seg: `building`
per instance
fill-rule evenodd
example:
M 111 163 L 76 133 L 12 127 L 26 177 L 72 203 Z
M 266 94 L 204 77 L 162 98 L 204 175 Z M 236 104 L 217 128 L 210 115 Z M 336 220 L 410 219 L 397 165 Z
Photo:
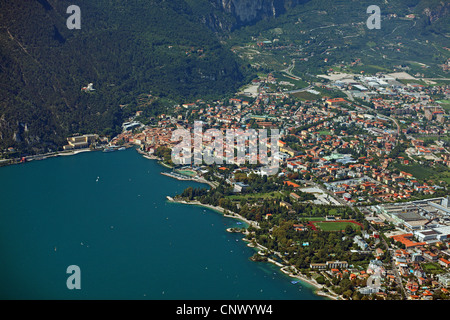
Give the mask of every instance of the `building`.
M 440 227 L 432 228 L 421 230 L 415 231 L 414 234 L 417 238 L 419 241 L 424 242 L 431 243 L 439 241 L 447 241 L 448 238 L 450 238 L 450 226 L 442 226 Z
M 288 146 L 281 146 L 279 149 L 280 151 L 289 155 L 292 157 L 294 157 L 297 153 L 296 151 L 292 149 Z
M 332 269 L 344 269 L 348 268 L 348 263 L 345 261 L 327 261 L 326 264 L 327 268 Z
M 287 208 L 287 209 L 291 209 L 292 207 L 293 206 L 289 203 L 284 201 L 280 201 L 280 206 Z
M 65 150 L 79 149 L 84 148 L 88 148 L 90 144 L 96 141 L 99 137 L 98 135 L 94 134 L 86 134 L 88 135 L 78 136 L 67 138 L 68 142 L 68 145 L 66 145 L 62 148 Z
M 333 106 L 337 106 L 344 103 L 349 103 L 343 98 L 335 98 L 331 99 L 327 99 L 326 101 L 326 105 L 331 107 Z
M 248 189 L 250 186 L 241 182 L 236 182 L 234 185 L 234 192 L 238 192 L 239 193 Z
M 296 200 L 298 201 L 301 200 L 301 197 L 297 194 L 293 192 L 291 192 L 290 194 L 290 198 L 291 197 Z
M 438 274 L 437 276 L 440 284 L 446 287 L 449 287 L 450 285 L 450 273 L 447 273 L 443 274 Z
M 377 293 L 380 291 L 380 288 L 376 287 L 377 286 L 371 287 L 367 286 L 367 287 L 360 288 L 358 291 L 362 294 L 365 295 Z
M 433 261 L 431 262 L 437 261 L 438 257 L 435 253 L 433 253 L 430 251 L 425 251 L 423 254 L 424 258 L 430 261 Z
M 86 87 L 82 87 L 81 91 L 87 92 L 94 91 L 96 90 L 93 87 L 93 83 L 89 83 Z
M 416 212 L 402 212 L 397 215 L 397 220 L 401 222 L 400 223 L 405 225 L 405 226 L 411 230 L 414 230 L 419 228 L 426 224 L 429 221 L 418 213 Z
M 310 266 L 311 269 L 319 270 L 323 270 L 327 269 L 327 264 L 323 263 L 311 263 Z
M 446 268 L 449 268 L 450 266 L 450 261 L 447 260 L 443 258 L 439 258 L 438 263 L 442 266 Z
M 430 220 L 437 217 L 447 217 L 450 213 L 450 208 L 448 205 L 449 202 L 447 198 L 442 197 L 430 199 L 420 200 L 405 203 L 389 204 L 385 204 L 374 207 L 380 213 L 388 216 L 398 225 L 403 225 L 408 229 L 417 231 L 426 227 L 426 226 L 430 227 Z M 414 181 L 411 181 L 412 184 Z
M 134 121 L 130 122 L 126 122 L 122 124 L 122 127 L 124 131 L 126 131 L 134 129 L 134 128 L 142 126 L 142 123 L 141 123 L 137 121 Z
M 368 246 L 368 244 L 358 235 L 354 237 L 354 243 L 356 243 L 361 249 L 362 250 L 367 250 Z
M 390 237 L 395 241 L 397 241 L 403 244 L 407 248 L 418 247 L 422 246 L 426 244 L 426 242 L 416 242 L 410 239 L 414 236 L 413 235 L 412 233 L 407 233 L 409 234 L 403 234 L 397 235 Z
M 435 240 L 439 234 L 439 233 L 433 230 L 422 230 L 414 232 L 414 234 L 420 242 L 430 241 L 431 240 Z

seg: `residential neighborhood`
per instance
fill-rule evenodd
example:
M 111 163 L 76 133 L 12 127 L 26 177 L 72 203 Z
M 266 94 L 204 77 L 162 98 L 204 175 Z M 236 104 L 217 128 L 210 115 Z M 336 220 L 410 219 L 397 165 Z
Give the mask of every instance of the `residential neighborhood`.
M 361 214 L 361 219 L 346 219 L 338 214 L 310 220 L 299 214 L 293 227 L 297 235 L 302 232 L 339 229 L 323 229 L 324 225 L 341 224 L 354 226 L 356 231 L 348 242 L 354 259 L 357 255 L 366 263 L 362 264 L 336 260 L 310 263 L 304 271 L 330 294 L 334 293 L 346 298 L 376 297 L 382 299 L 403 297 L 409 299 L 431 299 L 435 297 L 448 297 L 449 255 L 447 238 L 450 233 L 450 206 L 448 197 L 450 157 L 448 136 L 450 125 L 448 114 L 432 97 L 435 93 L 450 98 L 449 86 L 429 86 L 400 83 L 394 75 L 378 75 L 373 77 L 333 74 L 324 77 L 332 80 L 312 84 L 304 90 L 293 94 L 279 88 L 275 75 L 269 74 L 264 78 L 258 78 L 234 98 L 208 103 L 200 100 L 179 105 L 172 110 L 153 119 L 153 125 L 144 125 L 139 122 L 140 111 L 127 123 L 135 125 L 110 141 L 111 145 L 137 145 L 143 154 L 160 159 L 172 167 L 170 151 L 179 141 L 172 141 L 172 132 L 177 129 L 185 129 L 192 133 L 196 121 L 201 123 L 203 130 L 217 129 L 225 135 L 226 130 L 241 130 L 248 139 L 250 129 L 278 129 L 280 133 L 275 156 L 280 162 L 275 178 L 278 192 L 288 195 L 282 200 L 276 197 L 280 210 L 292 216 L 298 215 L 299 205 L 314 204 L 328 209 L 346 207 Z M 247 154 L 247 163 L 243 165 L 237 162 L 214 166 L 195 165 L 173 166 L 178 175 L 189 173 L 190 179 L 204 179 L 229 188 L 241 200 L 252 190 L 251 182 L 254 176 L 264 177 L 266 173 L 258 155 Z M 353 290 L 345 295 L 335 286 L 343 279 L 351 281 Z M 212 144 L 203 143 L 202 152 L 218 155 Z M 269 223 L 277 216 L 269 211 L 260 222 Z M 366 285 L 375 278 L 381 280 L 378 286 Z M 249 139 L 244 153 L 257 143 Z M 274 148 L 268 138 L 265 142 L 270 151 Z M 236 208 L 242 210 L 242 204 L 235 201 Z M 274 196 L 261 195 L 260 201 Z M 286 261 L 286 257 L 278 252 L 280 259 Z M 231 148 L 238 148 L 235 140 Z

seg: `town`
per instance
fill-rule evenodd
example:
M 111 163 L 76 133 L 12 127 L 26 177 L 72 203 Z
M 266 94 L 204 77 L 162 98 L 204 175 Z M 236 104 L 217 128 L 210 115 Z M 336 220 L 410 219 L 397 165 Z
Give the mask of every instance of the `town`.
M 450 211 L 449 186 L 450 180 L 449 123 L 449 108 L 450 86 L 444 85 L 417 83 L 405 72 L 369 76 L 332 72 L 320 76 L 306 87 L 293 90 L 288 75 L 276 77 L 271 73 L 254 80 L 233 98 L 213 102 L 195 101 L 178 105 L 151 119 L 151 124 L 144 125 L 140 110 L 123 125 L 123 132 L 109 141 L 107 150 L 133 145 L 146 157 L 160 160 L 165 165 L 173 168 L 171 177 L 206 182 L 212 187 L 207 194 L 200 190 L 187 190 L 176 198 L 220 207 L 230 214 L 253 222 L 244 232 L 250 244 L 260 249 L 258 260 L 277 262 L 287 273 L 307 279 L 316 285 L 322 294 L 341 299 L 449 299 L 450 281 L 448 238 L 450 234 Z M 175 129 L 193 130 L 194 121 L 201 122 L 205 129 L 214 128 L 224 132 L 231 129 L 278 129 L 280 133 L 276 154 L 271 155 L 279 160 L 278 172 L 272 176 L 249 155 L 247 164 L 227 162 L 223 165 L 173 164 L 170 150 L 179 142 L 171 139 Z M 216 152 L 210 143 L 203 144 L 203 154 Z M 375 275 L 380 278 L 380 285 L 372 286 L 367 283 Z M 65 149 L 77 149 L 76 139 L 72 137 Z M 319 239 L 332 249 L 324 253 L 318 245 Z M 91 136 L 86 136 L 79 146 L 86 147 Z M 249 140 L 246 152 L 257 142 Z M 272 150 L 271 140 L 267 139 L 267 147 Z

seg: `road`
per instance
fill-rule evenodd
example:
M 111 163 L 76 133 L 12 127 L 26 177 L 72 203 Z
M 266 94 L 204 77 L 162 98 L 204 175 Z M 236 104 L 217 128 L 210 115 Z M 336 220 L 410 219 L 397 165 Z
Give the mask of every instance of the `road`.
M 287 91 L 287 93 L 292 94 L 292 93 L 296 93 L 306 91 L 314 88 L 313 87 L 311 84 L 310 86 L 300 89 L 293 90 L 291 91 Z
M 396 119 L 389 116 L 384 115 L 379 113 L 376 113 L 377 116 L 387 118 L 394 122 L 397 128 L 397 135 L 400 135 L 401 131 L 401 128 L 399 124 Z M 348 99 L 354 102 L 354 99 L 350 92 L 346 91 L 342 91 L 347 95 Z M 369 107 L 362 105 L 359 104 L 357 105 L 369 111 L 376 112 L 375 110 Z
M 293 58 L 292 63 L 290 66 L 283 70 L 281 71 L 283 72 L 290 76 L 291 77 L 295 78 L 297 80 L 301 80 L 301 78 L 293 74 L 292 75 L 292 71 L 295 67 L 295 58 L 294 60 Z
M 406 297 L 406 294 L 405 289 L 403 285 L 402 279 L 395 264 L 395 260 L 393 256 L 393 250 L 392 253 L 389 246 L 383 237 L 380 237 L 381 240 L 385 247 L 387 254 L 390 254 L 391 256 L 391 265 L 396 281 L 400 287 L 402 292 L 403 297 Z M 376 231 L 371 225 L 370 226 L 371 231 Z

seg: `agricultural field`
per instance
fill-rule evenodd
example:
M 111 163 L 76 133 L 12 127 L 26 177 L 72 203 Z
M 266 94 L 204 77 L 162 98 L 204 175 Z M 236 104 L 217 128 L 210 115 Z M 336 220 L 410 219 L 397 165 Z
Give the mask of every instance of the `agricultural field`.
M 438 104 L 442 106 L 442 107 L 447 113 L 450 112 L 450 100 L 440 100 L 435 102 L 439 103 Z
M 311 100 L 316 100 L 322 98 L 320 97 L 322 96 L 318 95 L 305 91 L 300 92 L 294 93 L 291 95 L 299 99 L 304 101 Z
M 415 163 L 408 165 L 399 164 L 395 164 L 395 167 L 400 170 L 410 173 L 416 178 L 420 180 L 431 180 L 435 183 L 439 183 L 439 181 L 445 181 L 446 183 L 450 183 L 450 174 L 447 168 L 435 167 L 429 167 Z

